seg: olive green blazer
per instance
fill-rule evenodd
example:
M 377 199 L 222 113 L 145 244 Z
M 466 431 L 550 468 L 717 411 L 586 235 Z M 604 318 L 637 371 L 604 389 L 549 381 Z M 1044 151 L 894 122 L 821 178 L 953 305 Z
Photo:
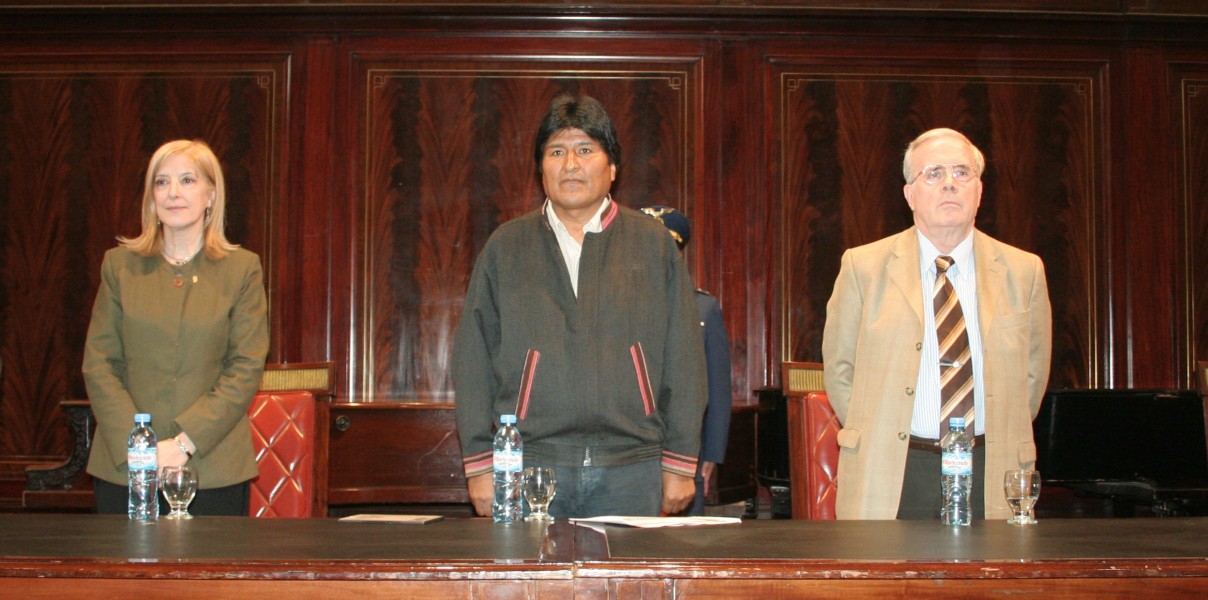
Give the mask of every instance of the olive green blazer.
M 160 256 L 146 257 L 120 246 L 105 253 L 101 271 L 101 279 L 86 340 L 83 363 L 84 380 L 97 424 L 87 470 L 91 475 L 118 485 L 126 485 L 126 443 L 136 411 L 152 414 L 151 425 L 161 440 L 185 432 L 198 448 L 189 464 L 198 470 L 200 488 L 217 488 L 243 482 L 257 476 L 247 411 L 260 382 L 269 345 L 266 296 L 259 256 L 240 248 L 218 260 L 201 253 L 184 266 L 174 267 Z

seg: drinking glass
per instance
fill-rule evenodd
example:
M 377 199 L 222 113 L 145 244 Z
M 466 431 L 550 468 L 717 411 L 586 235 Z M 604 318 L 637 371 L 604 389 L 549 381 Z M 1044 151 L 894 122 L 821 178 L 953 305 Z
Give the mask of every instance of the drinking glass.
M 523 472 L 523 494 L 531 509 L 530 515 L 524 519 L 528 521 L 548 521 L 552 518 L 547 511 L 549 505 L 552 501 L 556 492 L 556 474 L 554 469 L 550 467 L 526 467 Z
M 1014 525 L 1027 525 L 1037 523 L 1034 514 L 1034 506 L 1039 496 L 1041 485 L 1041 477 L 1038 471 L 1030 469 L 1024 470 L 1009 470 L 1005 472 L 1003 487 L 1007 501 L 1014 514 L 1007 522 Z
M 160 486 L 166 500 L 171 508 L 171 512 L 163 518 L 170 519 L 189 519 L 193 517 L 187 512 L 187 508 L 197 492 L 198 480 L 196 470 L 188 466 L 179 466 L 177 467 L 165 467 L 162 471 Z

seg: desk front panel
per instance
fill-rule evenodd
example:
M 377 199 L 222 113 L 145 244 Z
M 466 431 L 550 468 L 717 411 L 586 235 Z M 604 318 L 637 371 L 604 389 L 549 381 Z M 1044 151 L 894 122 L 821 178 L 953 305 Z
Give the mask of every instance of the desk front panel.
M 139 588 L 155 594 L 223 597 L 252 594 L 288 598 L 400 597 L 641 598 L 800 597 L 898 597 L 943 594 L 977 596 L 1020 593 L 1074 597 L 1133 597 L 1139 594 L 1186 595 L 1208 593 L 1208 518 L 1044 520 L 1034 527 L 1014 527 L 999 521 L 976 521 L 971 528 L 951 529 L 935 522 L 881 521 L 750 521 L 735 525 L 687 528 L 635 529 L 608 526 L 601 531 L 560 521 L 549 527 L 533 524 L 501 526 L 484 519 L 448 519 L 423 526 L 343 523 L 330 519 L 264 519 L 200 517 L 184 522 L 133 523 L 115 516 L 0 514 L 0 589 L 19 597 L 95 597 Z

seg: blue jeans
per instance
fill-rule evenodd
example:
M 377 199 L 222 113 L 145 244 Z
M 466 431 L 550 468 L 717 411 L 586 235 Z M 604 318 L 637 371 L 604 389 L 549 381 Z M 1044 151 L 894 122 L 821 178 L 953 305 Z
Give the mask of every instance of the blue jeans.
M 608 515 L 631 516 L 658 516 L 662 505 L 662 473 L 660 460 L 655 459 L 618 467 L 583 467 L 555 466 L 557 481 L 556 494 L 548 510 L 552 516 L 562 518 L 579 518 Z

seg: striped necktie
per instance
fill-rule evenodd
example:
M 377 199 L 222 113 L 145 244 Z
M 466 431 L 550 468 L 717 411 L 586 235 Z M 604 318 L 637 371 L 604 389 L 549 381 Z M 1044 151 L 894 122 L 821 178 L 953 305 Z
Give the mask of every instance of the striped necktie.
M 933 296 L 939 355 L 941 397 L 940 428 L 941 439 L 949 430 L 949 418 L 954 417 L 965 417 L 966 431 L 972 436 L 975 413 L 973 395 L 973 372 L 970 358 L 971 352 L 963 314 L 957 294 L 946 273 L 955 262 L 950 256 L 940 256 L 936 258 L 937 274 Z

